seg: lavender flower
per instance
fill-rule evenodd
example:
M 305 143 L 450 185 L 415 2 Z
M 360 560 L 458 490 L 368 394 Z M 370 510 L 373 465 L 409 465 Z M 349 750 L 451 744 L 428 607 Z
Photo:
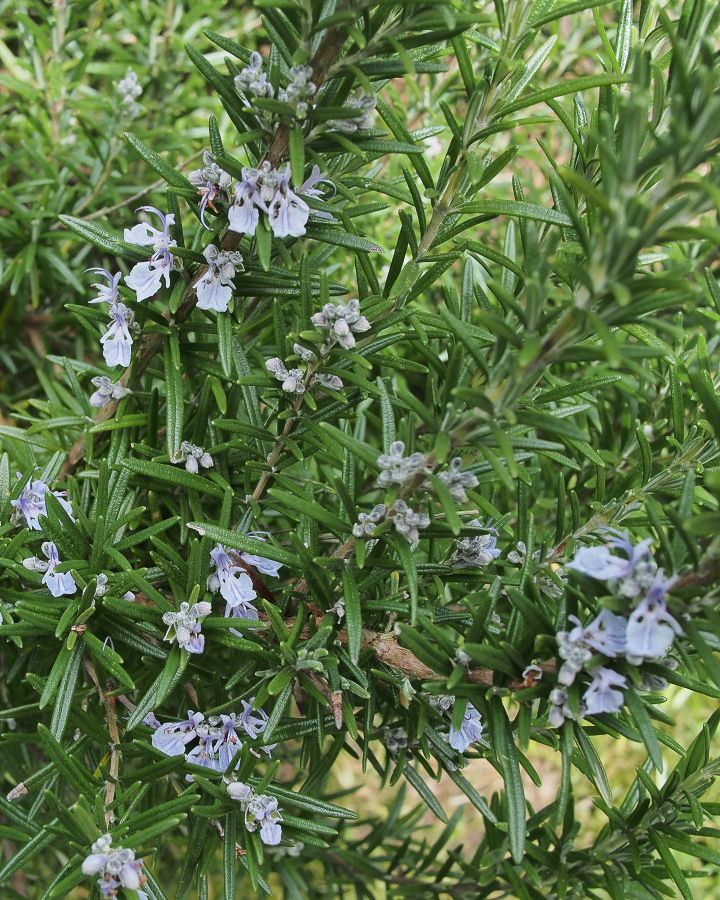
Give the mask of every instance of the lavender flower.
M 92 844 L 92 853 L 86 857 L 82 864 L 82 872 L 86 875 L 100 875 L 97 884 L 103 897 L 108 898 L 117 896 L 117 892 L 121 887 L 130 890 L 137 891 L 140 898 L 146 896 L 140 889 L 146 880 L 142 872 L 143 860 L 136 860 L 134 852 L 130 849 L 112 847 L 112 838 L 110 834 L 104 834 Z
M 387 513 L 387 508 L 385 504 L 376 504 L 369 514 L 361 512 L 358 517 L 358 522 L 353 525 L 353 535 L 357 538 L 363 538 L 372 536 L 378 523 L 384 519 Z
M 199 470 L 199 466 L 206 469 L 213 467 L 214 463 L 210 454 L 202 448 L 187 441 L 183 441 L 180 446 L 179 450 L 173 455 L 170 461 L 174 464 L 180 464 L 184 463 L 187 471 L 193 474 L 197 474 Z
M 184 755 L 186 746 L 196 738 L 199 725 L 203 722 L 204 718 L 202 713 L 189 710 L 186 721 L 172 722 L 157 726 L 151 740 L 153 747 L 163 753 L 170 756 Z
M 11 518 L 12 524 L 18 524 L 23 518 L 30 529 L 40 531 L 41 527 L 38 520 L 40 516 L 47 516 L 45 495 L 49 487 L 43 480 L 28 480 L 18 499 L 10 500 L 13 511 Z M 66 499 L 66 492 L 51 492 L 71 519 L 74 522 L 72 507 Z
M 250 56 L 249 64 L 234 78 L 235 89 L 248 96 L 274 98 L 274 87 L 267 79 L 267 75 L 262 71 L 263 61 L 260 53 L 253 52 Z
M 359 300 L 352 300 L 346 305 L 325 304 L 321 312 L 314 314 L 311 319 L 313 325 L 329 331 L 328 344 L 337 342 L 345 349 L 351 349 L 355 347 L 355 335 L 369 330 L 371 326 L 367 318 L 361 315 L 359 311 Z
M 127 368 L 130 364 L 133 339 L 129 330 L 135 318 L 129 308 L 120 302 L 112 304 L 109 311 L 111 318 L 107 332 L 101 337 L 100 341 L 103 346 L 103 353 L 106 364 L 110 367 L 122 366 Z
M 219 167 L 211 153 L 206 150 L 203 154 L 204 167 L 189 172 L 188 179 L 197 189 L 201 197 L 199 209 L 201 223 L 207 228 L 209 227 L 205 220 L 205 213 L 208 206 L 217 214 L 214 202 L 218 197 L 227 202 L 232 182 L 231 176 Z
M 218 312 L 226 312 L 232 295 L 233 285 L 233 279 L 238 271 L 243 271 L 243 257 L 238 251 L 220 251 L 214 244 L 209 244 L 202 253 L 207 261 L 207 269 L 200 279 L 196 282 L 195 287 L 198 299 L 197 308 L 205 310 L 214 310 Z
M 596 715 L 602 713 L 618 713 L 622 707 L 624 699 L 622 691 L 615 688 L 626 688 L 627 684 L 625 677 L 613 670 L 601 666 L 592 670 L 593 679 L 583 696 L 586 706 L 585 715 Z
M 451 725 L 448 737 L 448 741 L 451 747 L 463 754 L 471 744 L 479 740 L 483 732 L 483 726 L 481 716 L 479 712 L 472 704 L 468 703 L 464 714 L 463 721 L 459 729 L 456 729 Z
M 291 171 L 288 164 L 283 170 L 275 171 L 275 191 L 267 207 L 267 211 L 271 230 L 276 237 L 299 237 L 305 234 L 310 209 L 307 203 L 290 188 Z M 315 167 L 311 176 L 300 188 L 300 193 L 307 193 L 311 196 L 318 192 L 308 190 L 317 169 L 317 175 L 319 180 L 319 169 Z
M 260 170 L 252 168 L 241 168 L 241 179 L 237 186 L 234 203 L 228 210 L 228 230 L 242 234 L 254 235 L 259 221 L 259 210 L 265 208 L 259 193 Z
M 430 518 L 426 513 L 413 510 L 403 500 L 396 500 L 393 505 L 394 514 L 393 523 L 397 531 L 414 547 L 419 541 L 419 529 L 427 528 L 430 524 Z
M 218 544 L 210 555 L 217 570 L 208 579 L 207 588 L 213 592 L 220 591 L 221 595 L 226 601 L 225 617 L 230 617 L 257 620 L 259 615 L 252 602 L 257 596 L 252 584 L 252 580 L 242 567 L 235 565 L 226 551 L 223 545 Z
M 448 470 L 439 474 L 439 479 L 445 484 L 449 491 L 451 496 L 456 502 L 461 503 L 467 502 L 466 488 L 472 488 L 477 486 L 479 482 L 477 478 L 473 473 L 461 471 L 462 461 L 460 458 L 454 458 L 451 462 Z
M 47 562 L 35 557 L 26 558 L 23 562 L 23 566 L 30 571 L 45 572 L 41 582 L 46 585 L 53 597 L 57 597 L 74 594 L 78 589 L 71 572 L 59 573 L 54 570 L 60 563 L 57 547 L 54 542 L 48 541 L 41 545 L 42 552 L 47 558 Z
M 625 651 L 627 660 L 634 665 L 639 665 L 646 660 L 660 659 L 666 656 L 672 645 L 675 635 L 683 633 L 680 625 L 668 610 L 664 595 L 675 579 L 665 579 L 662 570 L 658 570 L 655 582 L 649 593 L 630 615 L 627 626 Z
M 310 197 L 320 197 L 322 192 L 316 186 L 325 179 L 316 165 L 297 193 L 290 189 L 290 165 L 281 170 L 274 170 L 266 160 L 259 169 L 242 168 L 241 179 L 236 190 L 235 201 L 228 211 L 228 229 L 241 234 L 253 235 L 258 225 L 260 211 L 267 214 L 270 227 L 276 237 L 299 237 L 305 234 L 305 226 L 309 217 L 310 206 L 298 195 L 303 194 Z M 325 212 L 324 217 L 333 218 Z
M 179 646 L 189 653 L 198 654 L 203 652 L 205 639 L 201 632 L 202 619 L 208 616 L 212 610 L 211 603 L 203 601 L 192 605 L 186 602 L 181 603 L 179 611 L 175 612 L 169 611 L 163 614 L 163 622 L 169 626 L 163 640 L 171 642 L 176 640 Z
M 107 280 L 107 284 L 96 283 L 92 285 L 98 292 L 98 296 L 89 301 L 91 304 L 108 303 L 109 307 L 110 322 L 108 330 L 101 339 L 105 361 L 108 366 L 113 367 L 118 365 L 126 367 L 130 364 L 131 350 L 133 341 L 130 331 L 134 321 L 134 316 L 127 306 L 120 301 L 118 287 L 122 273 L 118 272 L 113 275 L 107 270 L 100 268 L 93 268 L 86 271 L 98 274 Z
M 611 658 L 620 656 L 625 652 L 627 621 L 623 616 L 616 615 L 607 609 L 603 609 L 595 619 L 584 628 L 583 635 L 583 640 L 593 649 Z
M 244 552 L 240 554 L 240 559 L 246 564 L 253 567 L 263 574 L 275 578 L 279 577 L 279 570 L 283 564 L 267 558 Z M 264 542 L 266 532 L 251 532 L 249 536 Z
M 102 408 L 109 404 L 112 400 L 120 400 L 132 392 L 119 382 L 112 383 L 107 376 L 97 376 L 90 381 L 98 389 L 92 394 L 89 401 L 91 406 L 95 408 Z
M 497 533 L 494 529 L 490 529 L 488 534 L 476 535 L 459 539 L 456 543 L 450 560 L 452 565 L 459 568 L 470 567 L 482 568 L 501 555 L 501 551 L 497 546 Z M 482 522 L 478 519 L 473 519 L 467 524 L 474 527 L 482 527 Z
M 579 548 L 567 567 L 598 580 L 614 581 L 620 579 L 624 579 L 632 573 L 640 561 L 648 554 L 651 543 L 649 539 L 641 542 L 634 547 L 626 534 L 612 529 L 606 545 Z M 626 555 L 622 557 L 611 553 L 611 548 L 622 550 Z
M 149 261 L 137 263 L 125 279 L 125 283 L 136 292 L 136 299 L 140 301 L 151 297 L 160 289 L 163 278 L 168 289 L 170 285 L 170 274 L 175 265 L 175 260 L 170 249 L 176 246 L 176 241 L 170 237 L 170 228 L 174 223 L 174 213 L 164 214 L 154 207 L 144 206 L 136 210 L 150 212 L 158 216 L 163 230 L 158 229 L 142 221 L 131 229 L 124 229 L 124 241 L 141 246 L 152 246 L 154 251 Z
M 378 486 L 385 487 L 404 484 L 408 479 L 423 469 L 425 461 L 425 455 L 417 451 L 408 457 L 404 457 L 405 447 L 404 441 L 395 441 L 390 445 L 389 452 L 378 456 L 378 464 L 381 468 L 377 481 Z
M 278 808 L 278 802 L 275 798 L 265 794 L 257 795 L 250 786 L 242 782 L 231 782 L 226 789 L 230 797 L 240 803 L 244 811 L 245 824 L 248 831 L 253 832 L 260 828 L 260 838 L 265 845 L 272 846 L 279 844 L 282 838 L 282 832 L 281 823 L 283 818 Z
M 107 303 L 111 307 L 119 301 L 119 283 L 123 273 L 118 271 L 113 275 L 109 271 L 99 267 L 93 267 L 85 271 L 100 275 L 108 284 L 96 283 L 91 284 L 98 292 L 98 296 L 89 301 L 90 304 Z

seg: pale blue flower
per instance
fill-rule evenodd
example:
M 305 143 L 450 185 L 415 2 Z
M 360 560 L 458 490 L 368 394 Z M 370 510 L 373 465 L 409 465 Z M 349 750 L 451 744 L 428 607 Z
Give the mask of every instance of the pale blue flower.
M 186 720 L 168 723 L 157 728 L 152 736 L 151 742 L 154 748 L 167 755 L 172 756 L 184 755 L 187 744 L 196 738 L 198 728 L 205 718 L 202 713 L 189 710 Z
M 422 470 L 425 463 L 425 455 L 419 451 L 405 457 L 405 442 L 397 440 L 391 443 L 388 452 L 379 455 L 377 461 L 380 471 L 377 480 L 378 486 L 385 487 L 404 484 L 408 479 Z
M 249 553 L 244 552 L 240 554 L 241 560 L 246 564 L 256 569 L 262 574 L 275 578 L 279 577 L 279 571 L 283 564 L 279 562 Z M 265 540 L 263 535 L 267 532 L 251 532 L 249 536 L 261 541 Z
M 242 255 L 236 251 L 220 251 L 214 244 L 209 244 L 203 252 L 207 265 L 207 269 L 195 285 L 198 300 L 197 307 L 204 310 L 213 310 L 219 312 L 226 312 L 232 295 L 233 287 L 233 279 L 238 271 L 242 270 Z
M 274 846 L 280 843 L 282 836 L 282 830 L 281 823 L 283 818 L 279 811 L 277 799 L 265 794 L 259 795 L 255 794 L 245 809 L 245 824 L 248 831 L 254 832 L 259 826 L 261 841 L 268 846 Z
M 136 860 L 134 851 L 126 848 L 113 848 L 111 834 L 104 834 L 92 844 L 91 852 L 82 863 L 82 872 L 86 875 L 100 875 L 97 885 L 103 897 L 110 898 L 116 897 L 118 889 L 122 888 L 137 892 L 138 898 L 147 896 L 139 889 L 146 880 L 142 870 L 143 864 L 142 860 Z
M 602 713 L 618 713 L 622 707 L 624 699 L 623 691 L 617 688 L 625 689 L 627 685 L 626 678 L 613 670 L 601 666 L 592 670 L 593 679 L 583 696 L 586 706 L 585 715 L 596 715 Z
M 203 601 L 192 605 L 186 602 L 181 603 L 180 608 L 178 612 L 169 611 L 163 614 L 162 620 L 168 627 L 164 640 L 171 642 L 176 640 L 180 647 L 190 653 L 197 654 L 203 652 L 205 639 L 201 631 L 202 620 L 210 614 L 212 610 L 211 603 Z
M 482 735 L 483 731 L 483 725 L 481 716 L 479 712 L 472 704 L 468 703 L 464 714 L 463 721 L 459 729 L 451 725 L 449 732 L 448 739 L 451 747 L 463 754 L 470 745 L 478 741 Z
M 260 53 L 254 52 L 250 55 L 249 64 L 241 70 L 239 74 L 235 76 L 234 82 L 236 90 L 252 97 L 273 98 L 275 93 L 272 83 L 268 81 L 267 75 L 263 71 L 263 61 Z
M 106 376 L 97 376 L 90 381 L 97 389 L 91 396 L 89 400 L 90 406 L 97 408 L 102 408 L 109 404 L 112 400 L 119 400 L 130 394 L 131 391 L 118 382 L 114 383 Z
M 23 562 L 23 566 L 28 570 L 45 573 L 41 582 L 46 585 L 54 597 L 74 594 L 77 590 L 77 586 L 70 572 L 59 573 L 54 570 L 60 563 L 57 547 L 54 542 L 47 541 L 41 545 L 42 552 L 47 558 L 47 562 L 35 557 L 26 558 Z
M 627 660 L 636 666 L 647 660 L 661 659 L 666 656 L 672 645 L 675 635 L 683 633 L 680 625 L 668 610 L 664 595 L 675 579 L 665 579 L 662 570 L 659 570 L 654 586 L 640 604 L 633 610 L 628 621 L 625 652 Z
M 308 204 L 290 188 L 291 173 L 289 164 L 283 170 L 279 170 L 276 174 L 276 189 L 268 205 L 267 209 L 271 230 L 275 236 L 281 238 L 290 236 L 299 237 L 305 234 L 310 211 Z M 301 194 L 305 185 L 300 188 Z
M 109 271 L 99 267 L 93 267 L 86 270 L 86 272 L 97 274 L 106 280 L 108 284 L 97 283 L 93 283 L 92 287 L 98 291 L 98 296 L 89 301 L 90 304 L 107 303 L 111 306 L 119 301 L 119 282 L 123 274 L 118 271 L 113 275 Z
M 237 184 L 234 204 L 228 209 L 228 230 L 241 234 L 254 235 L 259 221 L 259 210 L 266 207 L 260 198 L 259 185 L 261 175 L 260 170 L 253 168 L 241 168 L 241 181 Z
M 484 567 L 501 555 L 501 549 L 497 547 L 497 530 L 488 528 L 488 533 L 461 538 L 457 541 L 450 561 L 454 567 Z M 482 522 L 478 519 L 472 519 L 467 525 L 475 527 L 482 527 Z
M 121 366 L 126 368 L 130 365 L 132 345 L 133 341 L 130 331 L 130 326 L 133 320 L 133 315 L 129 308 L 120 302 L 116 302 L 111 307 L 109 311 L 111 317 L 110 326 L 107 331 L 100 339 L 106 364 L 110 367 Z
M 11 520 L 15 525 L 24 519 L 26 524 L 30 529 L 40 531 L 39 517 L 47 515 L 45 495 L 48 489 L 48 485 L 40 479 L 34 480 L 30 479 L 26 484 L 18 498 L 11 500 L 12 511 Z M 74 523 L 75 520 L 71 505 L 66 498 L 66 492 L 51 492 Z
M 220 591 L 221 595 L 226 601 L 225 616 L 257 620 L 259 615 L 252 602 L 257 596 L 252 584 L 252 580 L 242 567 L 234 564 L 223 545 L 218 544 L 210 554 L 217 571 L 208 578 L 208 590 L 215 592 Z
M 627 534 L 613 529 L 608 529 L 610 535 L 606 545 L 579 548 L 567 567 L 598 580 L 612 581 L 625 578 L 631 574 L 641 560 L 648 555 L 651 542 L 648 538 L 637 545 L 632 544 Z M 621 550 L 626 556 L 618 556 L 610 552 L 611 548 Z
M 592 648 L 608 657 L 616 657 L 622 655 L 625 651 L 626 639 L 627 619 L 614 613 L 608 609 L 603 609 L 596 618 L 583 629 L 583 640 Z
M 466 488 L 472 488 L 478 485 L 478 478 L 471 472 L 465 471 L 461 471 L 462 460 L 458 457 L 451 459 L 448 470 L 440 473 L 438 477 L 447 487 L 452 498 L 459 503 L 464 503 L 468 500 L 466 492 Z
M 170 228 L 174 223 L 174 213 L 165 214 L 153 207 L 143 205 L 138 211 L 146 211 L 158 216 L 163 230 L 158 229 L 142 221 L 131 229 L 124 229 L 124 241 L 141 246 L 152 246 L 154 251 L 149 261 L 137 263 L 125 279 L 125 283 L 136 292 L 136 300 L 141 301 L 153 296 L 160 288 L 164 278 L 166 288 L 170 288 L 170 274 L 174 266 L 174 258 L 170 249 L 176 246 L 176 241 L 170 237 Z

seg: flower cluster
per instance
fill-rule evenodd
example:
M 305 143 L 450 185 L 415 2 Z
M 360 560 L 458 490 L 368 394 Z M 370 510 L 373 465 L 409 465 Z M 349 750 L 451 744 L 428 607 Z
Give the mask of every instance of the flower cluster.
M 317 85 L 312 81 L 313 73 L 311 66 L 299 65 L 290 69 L 291 80 L 287 87 L 279 91 L 278 98 L 292 108 L 297 118 L 301 120 L 306 118 L 310 105 L 317 91 Z
M 463 503 L 467 502 L 466 488 L 472 488 L 478 485 L 478 479 L 473 473 L 465 471 L 461 471 L 462 461 L 458 456 L 450 462 L 449 470 L 439 473 L 438 477 L 445 485 L 448 489 L 451 496 L 456 502 Z
M 173 213 L 163 214 L 157 207 L 143 206 L 136 211 L 145 211 L 155 215 L 160 219 L 161 230 L 142 221 L 130 229 L 124 229 L 124 241 L 141 246 L 151 246 L 154 252 L 149 260 L 136 263 L 129 275 L 125 277 L 125 283 L 136 293 L 137 302 L 150 298 L 160 289 L 162 282 L 169 288 L 171 270 L 181 267 L 181 261 L 173 256 L 172 249 L 178 243 L 170 236 L 170 228 L 175 224 L 175 218 Z
M 32 530 L 42 531 L 39 521 L 39 516 L 47 516 L 46 501 L 45 497 L 48 490 L 48 484 L 40 479 L 27 481 L 18 498 L 11 500 L 12 511 L 11 522 L 17 524 L 22 521 Z M 73 522 L 74 521 L 73 510 L 66 498 L 66 492 L 57 491 L 52 493 Z
M 486 566 L 500 555 L 501 551 L 497 546 L 497 530 L 488 527 L 488 533 L 462 538 L 456 542 L 450 561 L 453 567 L 460 568 L 470 567 L 479 568 Z M 474 519 L 467 522 L 470 527 L 484 527 L 480 519 Z
M 358 520 L 353 526 L 353 535 L 357 538 L 371 537 L 378 523 L 384 519 L 387 513 L 387 506 L 381 503 L 374 506 L 370 513 L 359 513 Z
M 214 463 L 211 455 L 201 447 L 188 441 L 183 441 L 180 446 L 179 450 L 172 456 L 170 461 L 174 464 L 184 464 L 187 471 L 193 474 L 198 473 L 200 467 L 205 469 L 212 468 Z
M 271 232 L 278 238 L 304 236 L 311 208 L 300 195 L 313 198 L 321 197 L 321 191 L 316 186 L 326 179 L 317 165 L 313 167 L 312 172 L 296 193 L 290 187 L 291 172 L 289 164 L 281 169 L 275 169 L 266 161 L 258 168 L 242 168 L 242 177 L 236 188 L 234 203 L 228 209 L 228 229 L 241 234 L 254 235 L 259 223 L 259 212 L 266 213 Z M 318 213 L 321 217 L 332 218 L 326 213 Z
M 175 612 L 169 611 L 163 614 L 162 620 L 168 627 L 164 640 L 171 642 L 176 640 L 180 647 L 190 653 L 197 654 L 203 652 L 205 639 L 201 631 L 202 619 L 208 616 L 212 610 L 211 603 L 203 601 L 192 605 L 186 602 L 181 603 L 179 611 Z
M 560 724 L 565 718 L 618 712 L 624 703 L 622 689 L 627 687 L 626 676 L 595 659 L 598 653 L 607 661 L 616 660 L 638 666 L 647 661 L 664 659 L 671 649 L 675 636 L 681 632 L 680 626 L 667 608 L 666 594 L 675 579 L 667 579 L 650 555 L 650 540 L 633 546 L 627 535 L 614 531 L 605 545 L 579 549 L 567 568 L 606 582 L 616 598 L 623 600 L 645 594 L 627 618 L 604 608 L 596 618 L 585 626 L 574 616 L 569 617 L 574 628 L 557 633 L 558 653 L 563 662 L 558 672 L 559 687 L 551 694 L 550 724 Z M 568 689 L 584 669 L 588 670 L 592 680 L 585 690 L 579 708 L 573 711 L 568 703 Z M 620 550 L 624 555 L 616 555 L 612 550 Z
M 253 554 L 245 553 L 228 552 L 223 545 L 219 544 L 211 551 L 211 561 L 216 570 L 207 578 L 207 589 L 213 593 L 219 592 L 226 602 L 225 617 L 258 620 L 258 613 L 252 602 L 258 597 L 247 569 L 251 567 L 262 573 L 271 577 L 277 577 L 282 564 Z M 251 536 L 262 539 L 261 535 L 255 534 Z
M 426 513 L 417 511 L 410 508 L 406 502 L 398 499 L 393 503 L 393 523 L 396 530 L 414 547 L 419 541 L 419 529 L 424 529 L 430 526 L 430 518 Z
M 200 220 L 205 227 L 209 228 L 205 220 L 205 212 L 208 207 L 216 213 L 218 212 L 213 202 L 218 198 L 225 202 L 229 202 L 232 177 L 217 164 L 211 152 L 206 150 L 203 154 L 203 167 L 189 172 L 188 179 L 191 184 L 197 188 L 201 198 L 199 208 Z
M 188 711 L 187 720 L 162 724 L 151 715 L 145 720 L 154 730 L 151 741 L 155 749 L 169 756 L 184 756 L 188 763 L 220 772 L 227 771 L 244 745 L 239 734 L 245 734 L 253 741 L 266 730 L 268 715 L 262 710 L 254 710 L 252 697 L 249 701 L 241 700 L 243 711 L 238 715 L 233 713 L 205 718 L 201 712 Z M 273 746 L 267 746 L 262 749 L 269 755 Z M 198 742 L 188 749 L 194 741 Z
M 146 880 L 142 871 L 143 865 L 142 860 L 136 860 L 134 851 L 130 849 L 112 847 L 112 838 L 110 834 L 104 834 L 92 844 L 91 852 L 82 863 L 82 873 L 88 876 L 100 875 L 97 884 L 102 898 L 116 898 L 120 888 L 136 891 L 139 898 L 147 896 L 140 889 Z
M 328 346 L 337 342 L 344 349 L 353 349 L 356 343 L 355 335 L 369 330 L 371 326 L 369 320 L 359 312 L 359 300 L 351 300 L 348 304 L 344 305 L 325 304 L 320 312 L 314 314 L 311 319 L 313 325 L 319 328 L 328 330 Z
M 371 129 L 374 121 L 374 114 L 377 104 L 377 100 L 375 94 L 369 94 L 362 93 L 354 97 L 349 98 L 344 104 L 345 107 L 358 110 L 362 112 L 360 116 L 355 116 L 340 120 L 333 120 L 331 124 L 344 134 L 353 134 L 359 131 Z
M 266 360 L 265 368 L 274 378 L 282 383 L 282 388 L 286 393 L 301 395 L 305 393 L 306 387 L 306 375 L 298 368 L 287 369 L 285 364 L 278 356 Z M 319 387 L 331 390 L 341 390 L 344 382 L 337 376 L 329 373 L 314 373 L 309 382 L 310 387 Z M 316 355 L 295 343 L 293 350 L 305 361 L 314 361 Z
M 411 477 L 423 470 L 425 463 L 425 455 L 419 451 L 405 457 L 405 445 L 403 441 L 395 441 L 390 445 L 389 452 L 378 455 L 378 464 L 381 470 L 377 478 L 377 485 L 381 487 L 389 487 L 395 485 L 401 486 Z
M 54 542 L 48 541 L 41 544 L 41 549 L 48 562 L 42 560 L 35 556 L 23 559 L 23 566 L 30 571 L 44 572 L 42 583 L 46 585 L 53 597 L 57 597 L 74 594 L 77 590 L 77 586 L 71 573 L 67 572 L 60 573 L 55 571 L 60 562 L 57 546 Z
M 120 97 L 124 113 L 132 119 L 136 118 L 140 114 L 142 107 L 137 103 L 137 99 L 142 95 L 143 90 L 139 82 L 137 74 L 132 70 L 128 69 L 124 78 L 119 81 L 117 85 L 117 90 Z
M 96 387 L 96 390 L 91 396 L 89 400 L 90 405 L 95 408 L 103 408 L 109 403 L 114 400 L 120 400 L 132 392 L 119 382 L 114 383 L 106 376 L 97 376 L 91 379 L 91 383 Z
M 134 316 L 130 309 L 120 301 L 118 287 L 121 276 L 120 272 L 113 274 L 103 268 L 93 268 L 88 271 L 99 275 L 106 280 L 108 284 L 96 283 L 92 285 L 98 292 L 98 296 L 88 302 L 92 304 L 107 303 L 109 307 L 108 311 L 110 318 L 108 330 L 102 337 L 100 341 L 103 347 L 104 360 L 110 368 L 118 366 L 127 367 L 130 363 L 133 340 L 131 333 L 134 323 Z
M 213 310 L 217 312 L 226 312 L 232 295 L 233 285 L 233 279 L 238 272 L 243 271 L 243 258 L 241 252 L 219 250 L 214 244 L 210 244 L 202 251 L 208 267 L 195 284 L 195 288 L 198 300 L 197 308 L 204 310 Z
M 235 88 L 239 92 L 243 93 L 248 97 L 256 97 L 273 98 L 275 93 L 273 85 L 268 81 L 267 76 L 263 69 L 263 61 L 261 56 L 257 51 L 250 54 L 249 62 L 234 79 Z
M 278 803 L 277 799 L 266 794 L 256 794 L 250 785 L 237 781 L 233 781 L 227 785 L 227 792 L 232 799 L 240 803 L 244 813 L 244 819 L 247 830 L 253 832 L 260 828 L 260 838 L 265 845 L 272 846 L 278 845 L 282 838 L 282 830 L 281 823 L 283 818 L 278 808 Z

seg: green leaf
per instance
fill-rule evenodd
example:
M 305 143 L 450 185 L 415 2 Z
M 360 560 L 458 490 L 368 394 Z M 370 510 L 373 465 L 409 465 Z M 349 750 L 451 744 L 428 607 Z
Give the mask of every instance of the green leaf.
M 508 826 L 510 851 L 515 864 L 520 864 L 524 855 L 526 828 L 525 821 L 525 799 L 517 752 L 510 723 L 501 700 L 497 697 L 492 697 L 488 703 L 489 717 L 489 737 L 503 777 L 508 813 Z
M 138 475 L 152 479 L 183 487 L 190 490 L 215 497 L 220 498 L 224 495 L 224 488 L 208 478 L 188 472 L 181 467 L 130 458 L 122 461 L 121 465 Z

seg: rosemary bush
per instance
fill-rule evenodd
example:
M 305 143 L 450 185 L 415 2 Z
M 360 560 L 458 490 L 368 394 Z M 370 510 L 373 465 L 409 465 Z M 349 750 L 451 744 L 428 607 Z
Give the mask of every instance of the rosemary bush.
M 23 219 L 16 197 L 1 228 L 19 241 L 10 294 L 45 306 L 51 328 L 75 322 L 59 353 L 41 360 L 9 341 L 4 353 L 23 377 L 6 386 L 0 445 L 1 773 L 2 897 L 318 896 L 693 897 L 693 878 L 717 885 L 711 744 L 718 723 L 720 624 L 717 601 L 720 405 L 715 384 L 720 291 L 717 280 L 720 115 L 719 6 L 704 0 L 424 2 L 257 0 L 262 23 L 242 44 L 213 30 L 191 29 L 186 53 L 209 92 L 206 152 L 171 129 L 158 147 L 149 121 L 66 178 L 75 206 L 53 199 L 40 219 Z M 358 783 L 411 786 L 420 804 L 408 814 L 401 786 L 384 820 L 365 815 L 332 776 L 342 754 L 352 757 Z M 677 688 L 698 695 L 707 714 L 697 737 L 685 742 L 662 703 Z M 556 754 L 561 776 L 553 802 L 535 810 L 524 796 L 540 752 Z M 618 756 L 636 742 L 647 756 L 625 793 L 606 771 L 608 735 Z M 87 10 L 78 4 L 69 66 L 56 77 L 84 92 Z M 121 198 L 134 198 L 138 183 L 116 184 L 143 163 L 146 194 L 108 208 L 90 186 L 107 169 Z M 588 835 L 575 811 L 577 776 L 588 781 L 603 825 Z M 502 776 L 503 790 L 485 797 L 473 782 L 474 759 L 484 759 Z M 168 124 L 187 111 L 167 81 L 154 95 Z M 449 819 L 436 794 L 443 778 L 468 799 Z M 119 90 L 128 119 L 139 99 L 130 75 Z M 427 811 L 445 824 L 429 839 L 420 824 Z M 2 196 L 20 191 L 15 174 Z

